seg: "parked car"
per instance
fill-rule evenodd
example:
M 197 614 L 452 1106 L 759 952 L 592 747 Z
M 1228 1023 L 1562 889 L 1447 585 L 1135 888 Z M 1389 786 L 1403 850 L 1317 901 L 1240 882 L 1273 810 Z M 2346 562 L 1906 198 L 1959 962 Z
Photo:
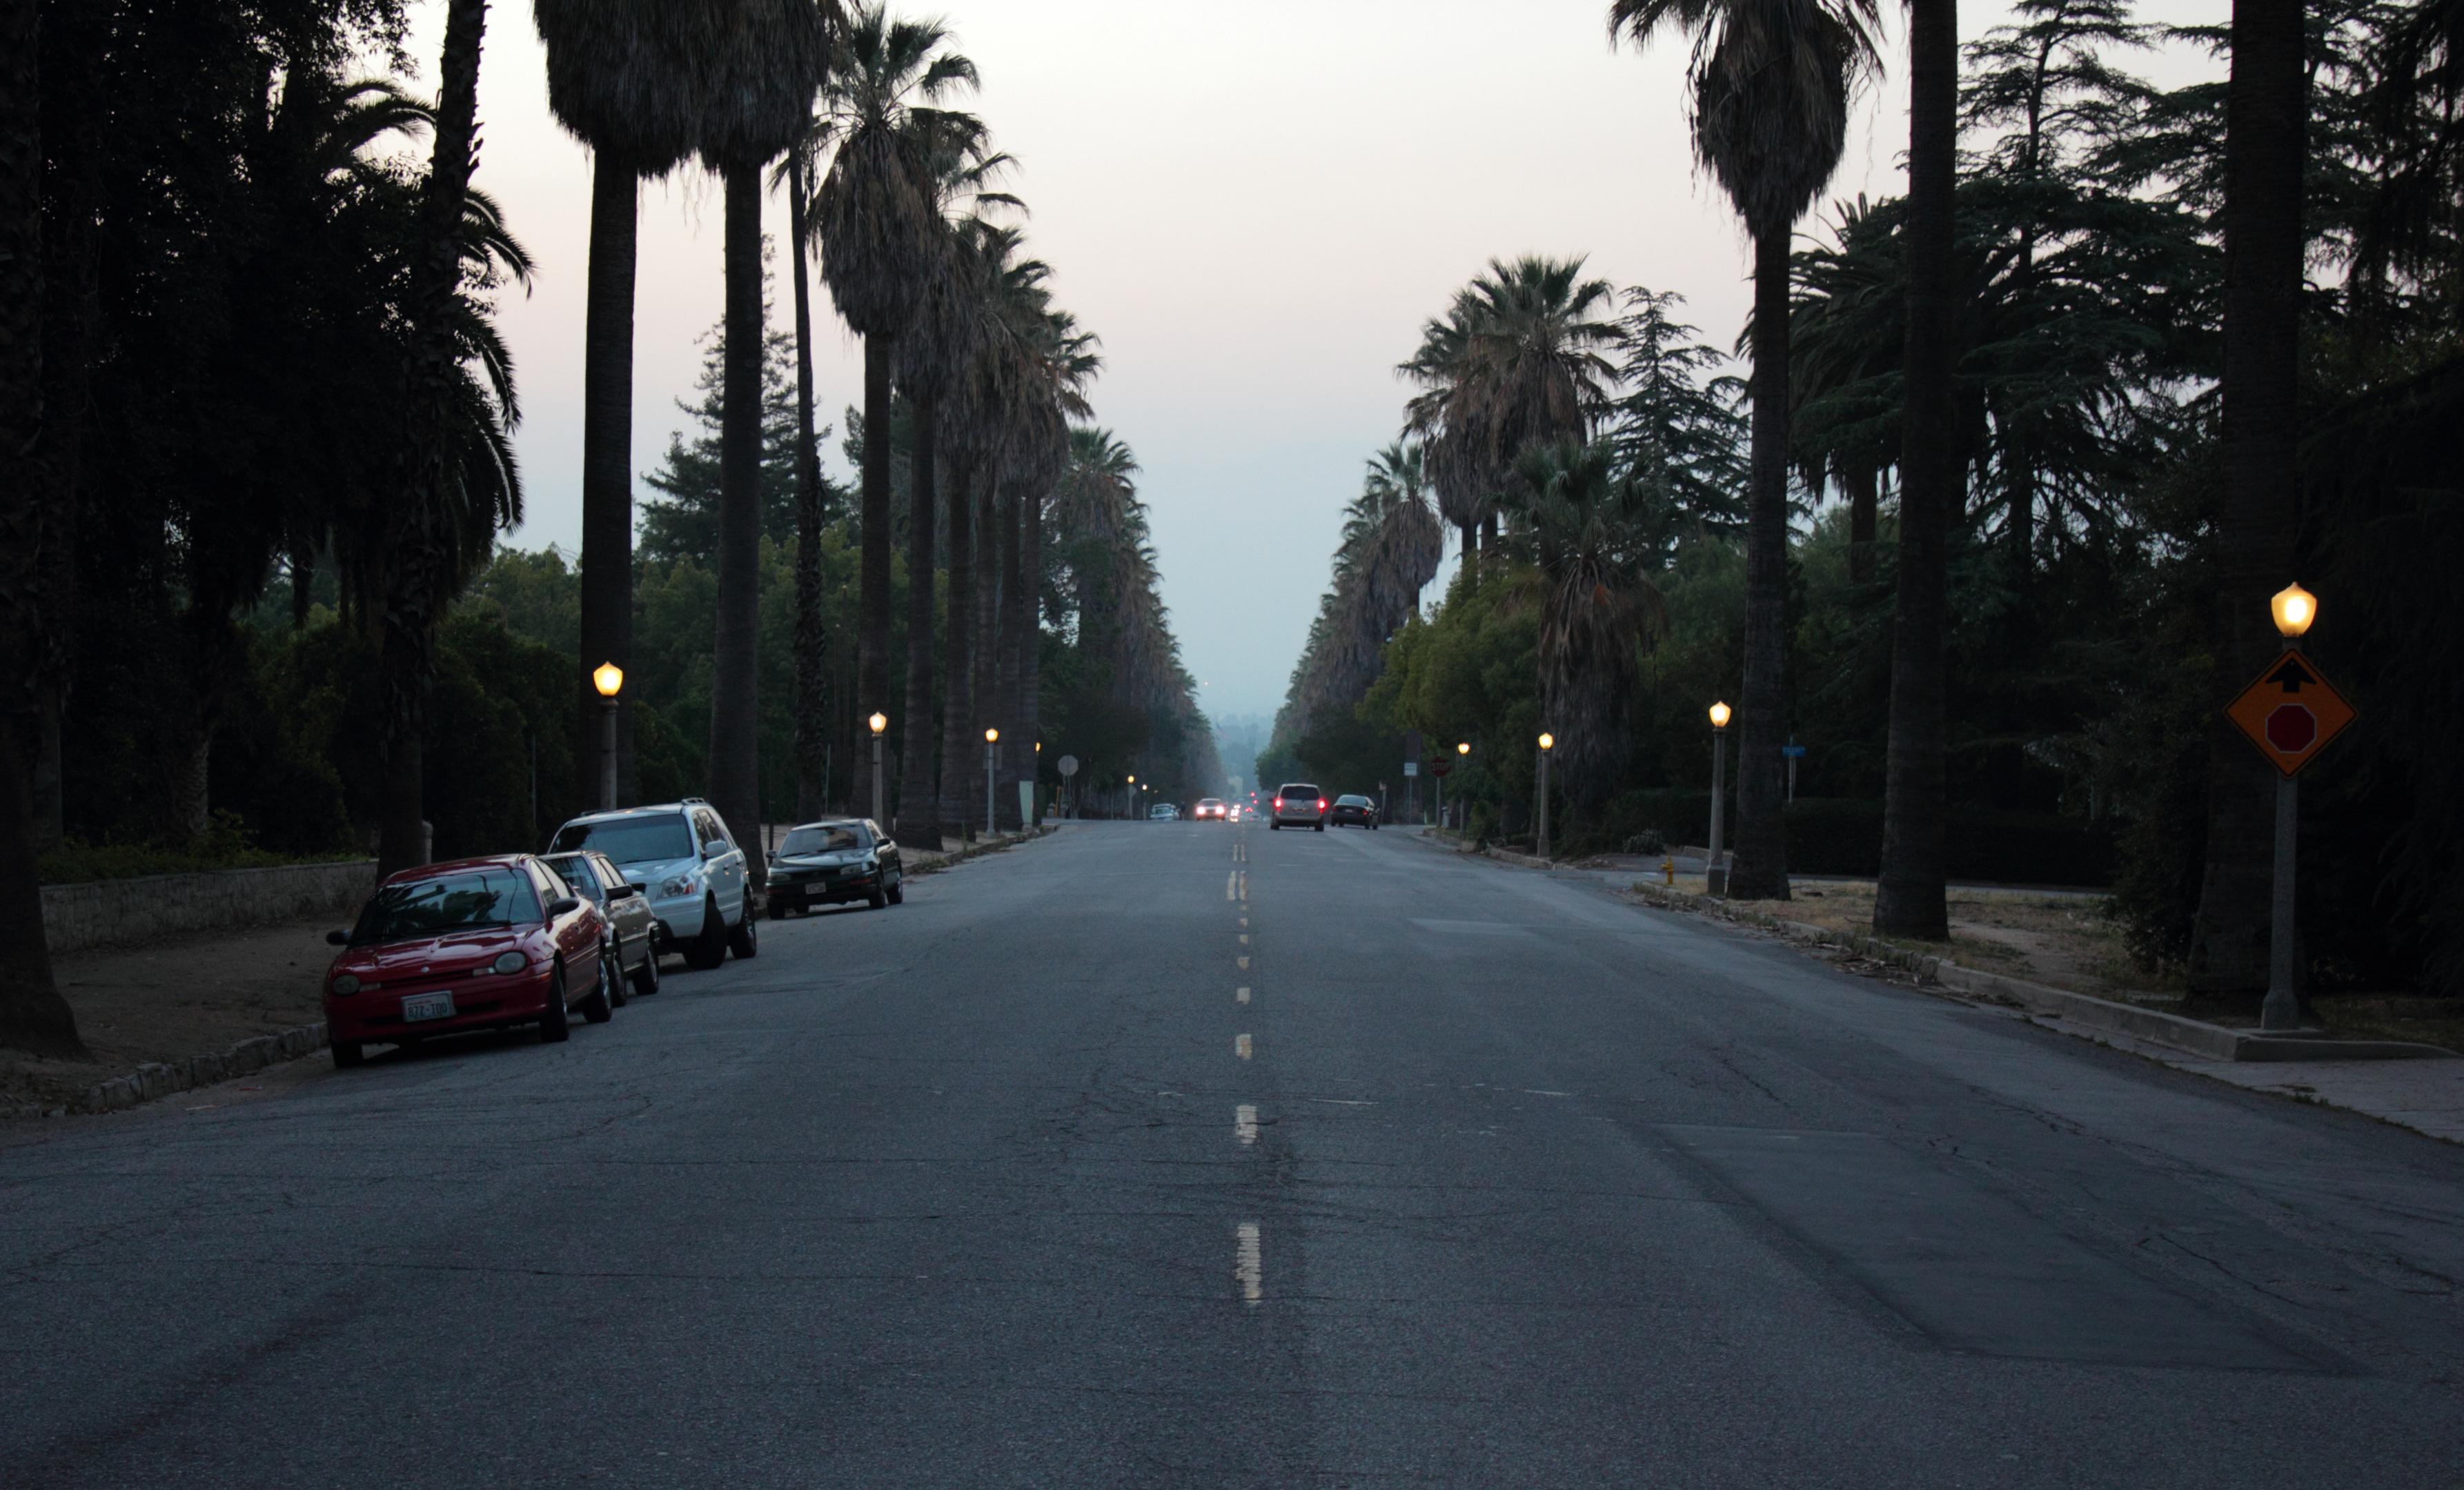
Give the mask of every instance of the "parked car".
M 1180 815 L 1177 806 L 1172 803 L 1158 803 L 1150 808 L 1148 820 L 1152 822 L 1166 822 L 1177 821 Z
M 1272 800 L 1269 827 L 1278 830 L 1287 825 L 1310 827 L 1317 831 L 1324 832 L 1330 803 L 1317 784 L 1292 781 L 1280 787 Z
M 643 894 L 653 915 L 656 947 L 680 951 L 688 966 L 700 971 L 717 967 L 731 949 L 739 959 L 757 955 L 758 942 L 746 859 L 718 815 L 703 799 L 688 798 L 678 802 L 585 815 L 564 823 L 553 838 L 549 852 L 560 854 L 590 849 L 603 853 Z
M 1193 816 L 1198 821 L 1212 819 L 1219 821 L 1228 821 L 1226 804 L 1219 799 L 1207 798 L 1199 800 L 1196 805 Z
M 579 1008 L 589 1022 L 605 1022 L 615 1008 L 615 966 L 604 957 L 608 928 L 594 905 L 572 894 L 559 877 L 535 856 L 518 854 L 447 862 L 401 871 L 382 882 L 350 930 L 331 932 L 327 940 L 342 949 L 325 972 L 322 999 L 336 1066 L 358 1066 L 371 1041 L 403 1044 L 440 1034 L 537 1022 L 544 1042 L 568 1039 L 570 1010 Z
M 870 820 L 839 818 L 792 826 L 770 854 L 768 915 L 781 920 L 789 910 L 805 911 L 816 906 L 866 900 L 873 909 L 903 903 L 903 861 L 898 845 Z
M 1328 821 L 1337 826 L 1350 822 L 1375 831 L 1378 826 L 1378 809 L 1372 800 L 1358 794 L 1347 794 L 1334 799 L 1328 814 Z
M 579 897 L 592 902 L 607 924 L 609 949 L 618 971 L 619 1007 L 623 984 L 629 983 L 634 993 L 647 996 L 659 988 L 659 953 L 655 943 L 655 920 L 644 896 L 602 852 L 586 850 L 578 853 L 543 856 L 543 860 Z

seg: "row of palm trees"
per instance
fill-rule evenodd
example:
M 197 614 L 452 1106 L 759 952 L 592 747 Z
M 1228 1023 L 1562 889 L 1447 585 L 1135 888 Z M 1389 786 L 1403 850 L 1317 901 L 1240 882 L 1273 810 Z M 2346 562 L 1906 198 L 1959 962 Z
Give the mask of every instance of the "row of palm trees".
M 825 712 L 819 542 L 824 495 L 813 434 L 808 254 L 838 314 L 863 343 L 856 712 L 900 719 L 904 740 L 896 835 L 922 847 L 977 825 L 970 762 L 984 726 L 1001 728 L 1001 777 L 1014 783 L 1035 771 L 1044 505 L 1070 465 L 1070 422 L 1090 414 L 1085 393 L 1099 365 L 1094 339 L 1051 299 L 1048 267 L 1025 253 L 1018 200 L 1000 186 L 1012 163 L 961 103 L 979 76 L 940 23 L 899 17 L 876 2 L 842 11 L 834 0 L 715 0 L 695 5 L 539 0 L 556 117 L 594 150 L 595 190 L 585 426 L 583 652 L 575 694 L 585 717 L 598 706 L 585 674 L 600 662 L 629 660 L 629 428 L 633 238 L 638 182 L 695 155 L 725 181 L 726 321 L 710 799 L 739 834 L 758 828 L 755 676 L 760 296 L 759 215 L 765 185 L 788 196 L 799 365 L 798 794 L 801 810 L 820 810 Z M 908 410 L 909 648 L 902 680 L 891 657 L 893 397 Z M 935 658 L 936 546 L 948 551 L 940 657 Z M 1001 792 L 1001 826 L 1016 819 L 1015 792 Z M 936 693 L 944 780 L 935 782 Z

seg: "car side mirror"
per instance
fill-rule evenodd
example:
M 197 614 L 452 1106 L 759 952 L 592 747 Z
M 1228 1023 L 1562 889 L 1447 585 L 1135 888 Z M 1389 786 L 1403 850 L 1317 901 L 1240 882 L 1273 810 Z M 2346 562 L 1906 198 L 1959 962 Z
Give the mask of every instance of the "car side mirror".
M 349 931 L 342 930 L 336 930 L 328 932 L 325 939 L 331 945 L 339 947 L 347 946 L 349 938 Z
M 714 860 L 726 852 L 728 845 L 722 842 L 714 841 L 703 845 L 702 856 L 704 860 Z
M 614 886 L 606 891 L 607 898 L 611 901 L 633 897 L 639 894 L 638 887 L 628 883 L 625 883 Z
M 547 915 L 552 919 L 574 911 L 580 909 L 582 902 L 572 897 L 564 897 L 550 902 L 546 909 Z

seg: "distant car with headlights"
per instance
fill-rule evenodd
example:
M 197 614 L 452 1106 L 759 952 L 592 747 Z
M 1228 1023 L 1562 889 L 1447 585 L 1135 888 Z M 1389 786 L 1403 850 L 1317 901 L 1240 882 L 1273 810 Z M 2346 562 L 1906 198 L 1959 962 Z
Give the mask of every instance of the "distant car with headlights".
M 1149 811 L 1148 820 L 1152 822 L 1170 822 L 1178 820 L 1181 815 L 1177 804 L 1167 802 L 1155 804 Z
M 1323 833 L 1331 804 L 1318 785 L 1303 782 L 1290 782 L 1280 787 L 1271 802 L 1270 827 L 1279 831 L 1284 826 L 1307 826 Z
M 368 1043 L 406 1044 L 437 1035 L 536 1022 L 544 1042 L 568 1039 L 570 1011 L 578 1008 L 591 1023 L 608 1020 L 615 1005 L 615 965 L 605 960 L 606 926 L 599 911 L 533 855 L 511 855 L 447 862 L 401 871 L 382 882 L 350 930 L 333 931 L 327 939 L 341 949 L 326 972 L 321 997 L 336 1066 L 360 1066 Z
M 1328 822 L 1335 826 L 1351 823 L 1375 830 L 1378 826 L 1378 812 L 1375 803 L 1363 795 L 1348 794 L 1334 799 L 1328 813 Z
M 554 855 L 591 849 L 601 852 L 642 892 L 653 914 L 657 947 L 680 951 L 689 968 L 715 969 L 731 950 L 740 960 L 758 953 L 757 926 L 746 858 L 716 811 L 703 799 L 689 798 L 676 802 L 583 815 L 561 825 L 549 846 Z
M 578 897 L 592 902 L 607 926 L 609 950 L 618 969 L 618 1006 L 622 1006 L 621 989 L 628 983 L 633 993 L 648 996 L 659 988 L 659 957 L 654 918 L 643 895 L 604 854 L 587 850 L 579 853 L 542 856 L 542 862 L 558 874 Z
M 789 829 L 769 855 L 769 916 L 781 920 L 791 910 L 803 913 L 818 906 L 863 900 L 875 909 L 903 903 L 903 860 L 897 844 L 868 819 L 837 819 L 801 824 Z
M 1213 820 L 1229 822 L 1226 804 L 1219 799 L 1207 798 L 1199 800 L 1196 805 L 1193 816 L 1196 821 Z

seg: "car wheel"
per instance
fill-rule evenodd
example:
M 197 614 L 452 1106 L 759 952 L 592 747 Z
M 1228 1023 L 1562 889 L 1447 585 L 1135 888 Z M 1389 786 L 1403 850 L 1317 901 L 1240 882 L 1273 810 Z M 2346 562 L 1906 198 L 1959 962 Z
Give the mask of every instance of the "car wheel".
M 1314 831 L 1321 832 L 1325 831 L 1325 823 L 1321 822 L 1314 825 Z
M 888 896 L 883 889 L 877 887 L 868 895 L 868 904 L 870 909 L 878 910 L 885 908 L 888 903 Z
M 356 1041 L 337 1041 L 332 1043 L 333 1063 L 337 1069 L 356 1068 L 363 1064 L 365 1058 L 363 1042 Z
M 610 990 L 613 981 L 611 966 L 603 954 L 593 988 L 581 1003 L 581 1010 L 585 1020 L 592 1023 L 606 1023 L 612 1017 L 614 1005 L 610 997 Z
M 566 975 L 564 966 L 559 962 L 552 971 L 545 1010 L 539 1022 L 539 1035 L 542 1042 L 561 1042 L 568 1040 L 570 1031 L 566 997 Z
M 888 903 L 894 906 L 903 904 L 903 873 L 891 881 L 887 892 Z
M 766 912 L 768 919 L 775 921 L 783 920 L 787 914 L 788 907 L 787 899 L 774 891 L 767 901 Z
M 610 1009 L 622 1008 L 627 1000 L 627 990 L 623 959 L 623 943 L 620 936 L 611 943 L 603 957 L 603 979 L 608 991 Z
M 726 930 L 714 900 L 706 898 L 702 930 L 693 942 L 687 944 L 684 954 L 688 967 L 697 971 L 708 971 L 717 968 L 723 960 L 727 948 Z
M 1270 830 L 1280 830 L 1281 824 L 1279 821 L 1270 824 Z
M 739 960 L 752 958 L 758 954 L 758 918 L 754 913 L 748 889 L 743 903 L 738 925 L 728 933 L 729 948 Z
M 657 993 L 660 984 L 659 951 L 655 941 L 646 937 L 647 944 L 641 965 L 631 975 L 633 995 L 643 997 Z

